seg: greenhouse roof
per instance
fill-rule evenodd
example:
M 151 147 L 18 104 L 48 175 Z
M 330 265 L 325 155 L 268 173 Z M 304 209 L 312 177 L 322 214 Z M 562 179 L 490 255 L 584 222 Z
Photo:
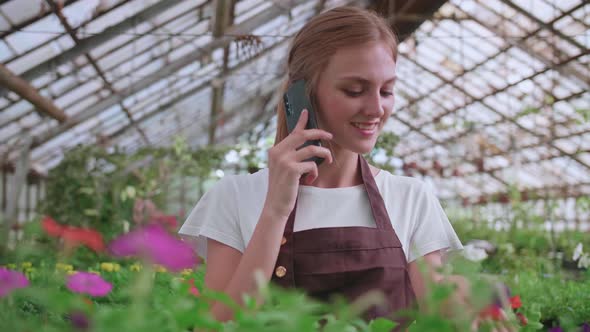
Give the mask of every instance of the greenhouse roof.
M 346 4 L 374 7 L 386 15 L 401 34 L 396 109 L 386 128 L 402 139 L 395 149 L 395 165 L 410 175 L 414 172 L 431 176 L 441 198 L 457 197 L 477 203 L 514 185 L 520 189 L 566 196 L 590 195 L 590 3 L 586 1 L 465 0 L 439 1 L 368 1 L 242 0 L 238 1 L 174 0 L 16 0 L 0 2 L 0 59 L 13 83 L 35 88 L 27 98 L 5 88 L 0 91 L 0 154 L 13 163 L 23 144 L 30 141 L 32 165 L 42 173 L 58 164 L 64 152 L 79 144 L 99 144 L 131 152 L 145 145 L 168 146 L 175 135 L 184 135 L 194 147 L 213 142 L 233 142 L 247 131 L 261 137 L 274 135 L 274 107 L 279 100 L 278 89 L 284 76 L 284 65 L 289 39 L 308 19 L 324 9 Z M 34 106 L 29 100 L 40 96 L 44 99 Z

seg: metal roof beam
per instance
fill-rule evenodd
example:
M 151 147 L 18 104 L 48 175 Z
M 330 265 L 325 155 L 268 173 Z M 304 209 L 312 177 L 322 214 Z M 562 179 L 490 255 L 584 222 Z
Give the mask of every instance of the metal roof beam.
M 589 49 L 571 37 L 566 35 L 562 32 L 554 28 L 553 24 L 549 24 L 544 22 L 540 19 L 538 17 L 534 16 L 528 11 L 515 4 L 514 2 L 507 0 L 499 0 L 503 3 L 507 5 L 516 11 L 520 14 L 528 18 L 536 23 L 540 26 L 554 34 L 578 48 L 583 53 L 589 54 Z M 586 1 L 582 1 L 583 4 Z
M 286 44 L 291 39 L 285 39 L 267 48 L 266 48 L 255 56 L 250 58 L 247 60 L 238 64 L 225 73 L 211 79 L 205 81 L 194 88 L 182 94 L 171 101 L 144 115 L 138 120 L 138 123 L 142 123 L 156 115 L 169 109 L 178 103 L 190 97 L 211 85 L 213 80 L 220 81 L 222 82 L 229 78 L 233 73 L 240 70 L 276 49 Z M 129 124 L 119 129 L 114 133 L 109 136 L 113 139 L 125 133 L 130 128 Z M 214 121 L 218 120 L 214 117 Z
M 444 146 L 454 142 L 457 140 L 462 138 L 473 132 L 472 130 L 466 130 L 443 141 L 442 141 L 441 145 Z M 552 141 L 569 138 L 575 136 L 583 135 L 590 132 L 590 130 L 581 130 L 583 131 L 571 132 L 565 135 L 556 136 L 551 139 Z M 576 98 L 580 97 L 588 91 L 582 91 L 563 98 L 557 100 L 556 98 L 555 102 L 566 101 Z M 504 119 L 500 119 L 500 120 L 492 122 L 480 126 L 476 129 L 481 130 L 490 127 L 494 127 L 506 121 Z M 431 148 L 431 146 L 421 147 L 422 148 L 415 149 L 402 155 L 401 158 L 406 157 L 413 154 L 419 153 Z M 540 146 L 546 144 L 549 139 L 542 139 L 537 143 L 533 146 Z M 570 123 L 566 121 L 567 122 L 556 122 L 555 125 L 562 125 L 566 126 Z
M 525 127 L 513 119 L 505 115 L 491 106 L 482 99 L 481 103 L 484 107 L 501 117 L 504 121 L 513 123 L 517 127 L 523 131 L 541 139 L 545 138 L 543 135 L 539 134 L 532 130 Z M 453 87 L 462 93 L 466 96 L 471 99 L 478 99 L 471 94 L 462 87 L 455 83 L 454 81 L 447 79 L 438 73 L 433 73 L 437 78 L 449 85 Z M 557 146 L 551 140 L 548 141 L 548 145 L 558 150 L 564 155 L 569 157 L 577 162 L 585 168 L 590 169 L 590 165 L 585 162 L 578 157 L 574 154 L 568 152 Z M 417 66 L 423 70 L 428 71 L 428 69 L 413 59 L 409 58 L 407 59 L 412 62 Z
M 74 41 L 76 45 L 80 45 L 81 42 L 67 20 L 59 6 L 54 1 L 56 0 L 45 0 L 53 10 L 55 14 L 64 28 L 70 36 Z M 105 86 L 113 95 L 117 95 L 118 93 L 113 87 L 101 69 L 96 62 L 90 55 L 90 54 L 86 52 L 82 55 L 84 55 L 88 62 L 93 68 L 98 75 L 102 80 Z M 122 103 L 118 103 L 124 112 L 128 119 L 130 123 L 139 133 L 145 143 L 149 145 L 149 140 L 141 128 L 137 125 L 128 109 Z
M 534 38 L 533 33 L 529 33 L 523 38 L 516 39 L 512 38 L 504 38 L 505 41 L 512 46 L 519 49 L 545 64 L 550 69 L 554 69 L 565 76 L 575 77 L 580 82 L 584 84 L 587 89 L 590 88 L 590 77 L 584 75 L 574 68 L 570 68 L 567 62 L 556 63 L 551 59 L 549 59 L 544 55 L 537 51 L 533 51 L 527 44 L 529 39 Z M 452 6 L 458 11 L 471 18 L 476 22 L 497 35 L 501 37 L 505 37 L 502 31 L 499 30 L 498 27 L 487 22 L 481 21 L 456 6 Z M 580 46 L 581 51 L 580 56 L 590 54 L 588 50 L 574 40 L 560 33 L 560 37 L 563 36 L 576 43 L 576 46 Z M 524 15 L 536 21 L 543 27 L 556 34 L 557 32 L 541 21 L 529 15 Z M 557 45 L 553 45 L 555 50 L 563 55 L 567 55 L 556 49 Z M 488 7 L 490 11 L 499 16 L 494 10 Z M 551 26 L 555 20 L 550 22 Z M 542 29 L 537 29 L 534 31 L 539 31 Z M 505 0 L 500 1 L 507 2 Z
M 590 194 L 590 182 L 586 182 L 573 185 L 548 186 L 537 188 L 529 188 L 519 191 L 521 201 L 534 201 L 550 199 L 560 199 L 575 198 L 587 196 Z M 476 201 L 471 202 L 467 199 L 467 205 L 485 205 L 489 203 L 502 203 L 506 204 L 509 203 L 510 192 L 496 192 L 496 193 L 479 196 Z M 462 198 L 459 194 L 456 198 Z
M 465 74 L 470 73 L 509 50 L 511 48 L 516 46 L 509 42 L 508 45 L 500 49 L 495 53 L 489 57 L 477 63 L 468 70 L 464 70 L 453 78 L 456 80 L 464 76 Z M 481 99 L 484 99 L 492 95 L 517 85 L 524 81 L 535 77 L 548 71 L 551 68 L 546 68 L 546 69 L 535 73 L 503 88 L 485 96 Z M 479 100 L 473 100 L 467 104 L 444 112 L 436 116 L 428 122 L 420 125 L 421 126 L 436 122 L 439 119 L 447 115 L 455 112 L 469 105 L 478 101 Z M 433 93 L 445 86 L 445 83 L 443 82 L 419 97 L 412 99 L 410 104 L 415 104 L 429 97 Z M 567 11 L 555 18 L 547 24 L 552 24 L 580 8 L 580 4 Z M 582 55 L 569 59 L 559 64 L 554 64 L 550 66 L 559 71 L 561 66 L 577 59 Z M 522 39 L 525 40 L 542 30 L 542 28 L 537 28 L 524 36 Z M 481 24 L 481 23 L 468 14 L 459 9 L 460 8 L 454 7 L 458 10 L 469 17 L 469 19 L 474 20 L 478 23 Z M 398 111 L 408 110 L 408 106 L 407 106 Z M 446 18 L 450 20 L 454 18 Z
M 78 45 L 43 62 L 21 74 L 22 79 L 30 81 L 52 70 L 58 66 L 70 61 L 78 56 L 88 52 L 97 47 L 139 24 L 161 14 L 168 9 L 182 2 L 182 0 L 167 0 L 165 1 L 160 1 L 153 5 L 113 26 L 107 28 L 99 34 L 81 40 Z
M 200 49 L 185 56 L 171 63 L 162 69 L 152 75 L 148 75 L 127 88 L 120 96 L 110 96 L 100 101 L 92 107 L 69 119 L 61 125 L 50 129 L 35 139 L 33 145 L 34 148 L 39 146 L 67 130 L 91 118 L 128 97 L 142 90 L 200 59 L 211 54 L 215 50 L 227 46 L 234 40 L 234 36 L 248 34 L 261 25 L 279 16 L 286 14 L 286 9 L 274 6 L 237 25 L 230 27 L 224 37 L 214 40 L 205 45 Z M 296 0 L 291 3 L 292 7 L 307 2 L 304 0 Z
M 161 22 L 161 26 L 154 26 L 147 30 L 142 34 L 135 36 L 125 43 L 131 45 L 147 35 L 154 33 L 157 29 L 162 29 L 168 24 L 178 17 L 173 17 Z M 62 93 L 52 96 L 53 100 L 59 98 L 69 93 L 73 90 L 94 79 L 94 77 L 89 77 L 82 81 L 79 81 L 66 85 L 63 89 Z M 124 58 L 110 66 L 106 68 L 103 67 L 103 70 L 109 72 L 116 72 L 119 67 L 132 60 L 132 57 L 128 58 Z M 6 122 L 0 124 L 0 129 L 5 126 L 9 125 L 13 121 L 17 121 L 29 115 L 32 111 L 28 111 Z M 71 106 L 93 95 L 97 91 L 93 91 L 88 94 L 80 96 L 81 97 L 73 101 L 68 105 L 64 106 L 64 109 L 68 109 Z M 119 49 L 119 47 L 116 47 L 95 58 L 95 61 L 99 61 L 103 59 Z M 206 3 L 189 9 L 179 14 L 179 17 L 186 15 L 191 11 L 197 10 L 202 11 Z M 80 66 L 72 62 L 73 66 L 72 72 L 66 74 L 66 76 L 70 75 L 74 72 L 78 71 L 87 64 Z M 139 57 L 152 50 L 152 46 L 135 54 L 135 57 Z M 51 81 L 38 87 L 39 90 L 45 89 L 56 81 Z M 113 84 L 126 77 L 122 76 L 110 81 Z M 192 27 L 189 26 L 178 32 L 181 34 Z M 19 101 L 13 101 L 4 108 L 8 108 Z M 137 65 L 139 66 L 148 64 L 143 63 Z M 163 59 L 160 57 L 156 59 Z
M 4 39 L 7 36 L 13 33 L 21 30 L 29 25 L 34 23 L 41 19 L 46 17 L 51 14 L 51 11 L 43 11 L 36 16 L 21 23 L 11 27 L 5 31 L 0 32 L 0 39 Z M 65 7 L 80 0 L 65 0 L 63 6 Z M 3 0 L 0 5 L 6 2 L 11 0 Z

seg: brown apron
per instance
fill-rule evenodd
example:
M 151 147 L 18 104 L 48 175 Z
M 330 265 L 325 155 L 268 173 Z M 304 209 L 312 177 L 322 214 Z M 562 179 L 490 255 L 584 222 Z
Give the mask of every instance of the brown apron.
M 372 307 L 362 315 L 368 320 L 380 317 L 393 318 L 392 314 L 401 309 L 409 309 L 415 302 L 415 297 L 408 273 L 408 266 L 402 246 L 391 224 L 384 202 L 373 177 L 369 165 L 360 154 L 358 160 L 364 185 L 368 195 L 370 205 L 377 227 L 337 227 L 312 229 L 294 232 L 295 207 L 292 211 L 288 219 L 272 279 L 274 283 L 284 287 L 294 287 L 302 289 L 313 298 L 323 301 L 328 301 L 332 295 L 341 295 L 351 301 L 370 290 L 378 290 L 384 293 L 388 302 L 386 306 Z M 393 319 L 405 325 L 407 320 L 395 318 Z

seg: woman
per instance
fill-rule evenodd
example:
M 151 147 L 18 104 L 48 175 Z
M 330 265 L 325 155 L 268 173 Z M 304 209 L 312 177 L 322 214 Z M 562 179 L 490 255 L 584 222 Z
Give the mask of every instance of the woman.
M 324 300 L 337 293 L 353 299 L 372 288 L 385 292 L 387 305 L 373 308 L 364 315 L 368 318 L 383 316 L 408 307 L 425 293 L 424 279 L 418 270 L 418 262 L 423 261 L 433 268 L 441 265 L 443 250 L 463 248 L 435 196 L 419 180 L 395 175 L 370 165 L 360 156 L 372 151 L 379 134 L 394 108 L 393 90 L 396 77 L 397 41 L 385 20 L 374 13 L 351 7 L 340 7 L 326 12 L 310 20 L 294 38 L 288 58 L 288 84 L 303 78 L 307 81 L 320 129 L 305 130 L 308 114 L 303 112 L 293 132 L 288 135 L 283 106 L 278 107 L 278 127 L 275 145 L 268 152 L 268 168 L 251 175 L 226 176 L 203 196 L 179 232 L 197 238 L 200 254 L 206 255 L 207 262 L 206 285 L 212 289 L 225 292 L 237 301 L 241 301 L 241 294 L 255 292 L 254 270 L 261 270 L 266 279 L 285 286 L 305 289 L 312 296 Z M 231 319 L 232 311 L 220 303 L 211 308 L 219 320 Z M 322 140 L 322 147 L 312 146 L 298 149 L 306 140 Z M 326 159 L 320 166 L 304 160 L 314 156 Z

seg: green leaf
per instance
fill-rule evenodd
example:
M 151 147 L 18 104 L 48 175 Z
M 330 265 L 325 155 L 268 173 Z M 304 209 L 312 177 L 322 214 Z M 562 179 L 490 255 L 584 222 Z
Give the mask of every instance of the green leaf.
M 526 107 L 524 110 L 517 114 L 517 117 L 522 117 L 531 114 L 536 114 L 540 113 L 540 109 L 539 108 L 531 107 Z
M 575 112 L 582 116 L 584 122 L 589 122 L 590 120 L 590 107 L 589 109 L 585 109 L 579 108 L 574 110 L 576 111 Z
M 98 216 L 99 214 L 99 212 L 95 209 L 84 209 L 83 213 L 87 216 Z
M 371 321 L 369 325 L 369 328 L 371 332 L 387 332 L 391 331 L 394 327 L 398 325 L 397 323 L 387 319 L 383 318 L 378 318 L 376 319 Z

